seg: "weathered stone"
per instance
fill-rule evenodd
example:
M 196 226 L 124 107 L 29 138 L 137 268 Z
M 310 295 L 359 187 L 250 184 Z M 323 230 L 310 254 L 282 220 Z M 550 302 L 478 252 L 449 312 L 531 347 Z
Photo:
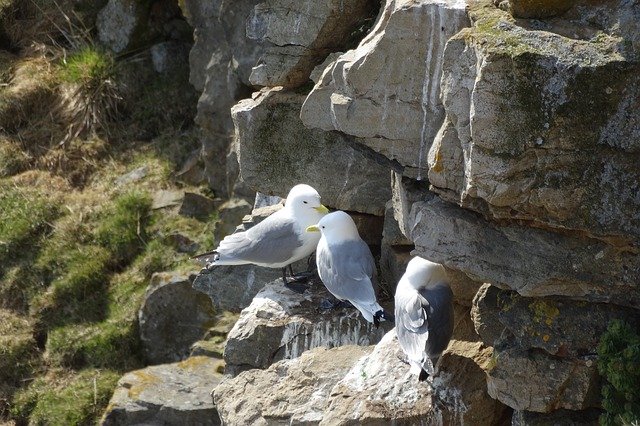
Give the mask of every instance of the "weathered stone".
M 204 165 L 202 161 L 201 149 L 195 149 L 185 161 L 178 172 L 176 174 L 176 178 L 181 182 L 196 186 L 202 184 L 205 180 L 205 174 Z
M 633 43 L 623 31 L 615 29 L 622 17 L 638 16 L 637 6 L 624 1 L 617 1 L 590 22 L 566 20 L 567 34 L 554 33 L 559 24 L 539 32 L 532 22 L 515 20 L 508 14 L 483 1 L 474 5 L 470 13 L 475 22 L 474 27 L 462 31 L 450 39 L 445 48 L 442 81 L 442 100 L 448 118 L 430 153 L 429 178 L 437 192 L 465 207 L 499 219 L 527 220 L 539 226 L 564 231 L 569 229 L 607 241 L 623 250 L 635 246 L 640 240 L 640 203 L 639 192 L 640 172 L 637 166 L 640 159 L 640 61 L 638 54 L 628 49 Z M 585 39 L 570 35 L 577 26 L 591 27 L 593 34 Z
M 143 165 L 117 178 L 115 182 L 117 186 L 125 185 L 142 180 L 146 177 L 149 171 L 149 167 L 147 165 Z
M 190 54 L 190 81 L 198 91 L 202 91 L 198 104 L 196 123 L 202 130 L 202 157 L 209 186 L 220 196 L 233 195 L 236 179 L 227 179 L 227 160 L 233 129 L 230 108 L 236 101 L 248 95 L 249 75 L 261 52 L 257 42 L 246 37 L 245 26 L 248 17 L 259 0 L 239 0 L 230 2 L 220 1 L 183 0 L 179 2 L 186 18 L 194 29 L 194 44 Z
M 517 18 L 532 18 L 536 19 L 543 18 L 547 18 L 561 14 L 567 11 L 573 5 L 574 1 L 564 0 L 546 0 L 542 1 L 538 0 L 509 0 L 509 9 L 513 16 Z
M 151 209 L 158 209 L 180 205 L 182 204 L 184 197 L 184 191 L 180 190 L 160 190 L 153 194 L 152 204 Z
M 445 267 L 447 277 L 454 296 L 454 301 L 464 306 L 472 307 L 472 302 L 476 294 L 483 284 L 483 283 L 472 279 L 462 272 L 451 268 Z
M 322 76 L 325 70 L 327 70 L 330 64 L 337 60 L 344 52 L 335 52 L 328 55 L 323 62 L 315 67 L 311 73 L 309 77 L 314 83 L 318 83 Z
M 243 217 L 251 212 L 252 206 L 245 200 L 236 198 L 232 198 L 221 205 L 218 210 L 218 220 L 215 225 L 214 232 L 214 240 L 217 244 L 226 236 L 233 233 L 236 228 L 242 221 Z
M 524 349 L 534 348 L 541 349 L 552 355 L 559 357 L 574 357 L 596 353 L 599 340 L 613 319 L 622 319 L 636 328 L 640 323 L 640 316 L 636 310 L 609 304 L 580 302 L 558 297 L 530 298 L 519 296 L 516 292 L 485 286 L 474 301 L 473 316 L 479 334 L 487 345 L 493 345 L 507 331 L 516 337 L 518 346 Z
M 447 39 L 469 24 L 464 1 L 414 1 L 410 0 L 396 1 L 389 0 L 371 33 L 365 38 L 355 50 L 348 51 L 338 58 L 325 73 L 309 95 L 302 109 L 301 116 L 305 125 L 326 130 L 336 130 L 363 138 L 362 143 L 406 166 L 424 169 L 417 174 L 426 177 L 426 160 L 429 147 L 444 118 L 444 112 L 439 97 L 439 89 L 444 47 Z
M 129 45 L 136 26 L 140 24 L 141 16 L 141 7 L 135 0 L 110 0 L 107 4 L 98 14 L 96 24 L 99 38 L 101 42 L 108 46 L 115 52 L 121 52 Z
M 173 233 L 166 235 L 163 239 L 164 243 L 171 246 L 175 248 L 177 252 L 184 253 L 194 254 L 199 251 L 200 245 L 184 235 L 179 233 Z
M 358 230 L 360 236 L 374 252 L 378 251 L 381 244 L 384 220 L 383 217 L 369 214 L 364 214 L 353 212 L 348 212 L 350 216 L 354 221 Z
M 199 218 L 207 218 L 222 204 L 220 200 L 213 199 L 196 193 L 189 192 L 185 192 L 179 212 L 180 215 Z
M 344 376 L 358 359 L 373 349 L 373 348 L 349 345 L 329 349 L 320 347 L 309 350 L 296 359 L 279 361 L 265 370 L 252 370 L 244 372 L 234 378 L 223 381 L 214 391 L 214 401 L 224 424 L 298 424 L 313 425 L 318 424 L 326 414 L 327 399 L 334 384 Z
M 500 287 L 512 289 L 524 296 L 561 295 L 596 302 L 606 302 L 635 307 L 640 306 L 640 289 L 637 284 L 640 280 L 640 257 L 632 253 L 620 251 L 602 241 L 513 224 L 498 224 L 485 220 L 477 214 L 443 201 L 437 196 L 425 192 L 420 195 L 431 199 L 414 203 L 411 212 L 411 224 L 412 236 L 416 246 L 416 254 L 465 273 L 477 281 L 490 282 Z
M 440 371 L 431 384 L 417 381 L 416 377 L 408 373 L 410 367 L 402 361 L 403 355 L 397 342 L 395 330 L 391 330 L 376 346 L 372 353 L 363 357 L 354 365 L 346 376 L 333 387 L 324 416 L 320 424 L 439 424 L 460 424 L 489 425 L 496 424 L 502 417 L 506 407 L 487 396 L 484 373 L 476 362 L 486 362 L 492 350 L 482 347 L 481 343 L 469 344 L 462 342 L 443 355 Z
M 193 276 L 180 275 L 167 273 L 157 273 L 153 275 L 138 314 L 140 338 L 146 358 L 150 363 L 154 364 L 177 361 L 183 359 L 189 355 L 190 347 L 194 342 L 202 338 L 207 330 L 213 325 L 214 317 L 214 310 L 208 297 L 192 288 Z
M 218 358 L 222 360 L 227 336 L 237 321 L 239 316 L 238 314 L 227 311 L 215 316 L 215 325 L 209 329 L 203 337 L 203 339 L 194 343 L 191 347 L 190 356 L 194 356 L 201 355 Z
M 391 178 L 393 213 L 396 222 L 400 231 L 408 240 L 413 242 L 411 237 L 412 233 L 412 225 L 410 222 L 410 217 L 411 209 L 414 203 L 428 198 L 429 194 L 426 190 L 426 186 L 422 183 L 405 177 L 395 172 L 391 172 Z
M 503 403 L 517 410 L 533 411 L 544 413 L 559 409 L 581 410 L 600 405 L 600 382 L 596 365 L 596 355 L 590 355 L 572 359 L 551 357 L 537 350 L 525 351 L 512 347 L 502 351 L 495 350 L 493 361 L 487 371 L 487 386 L 489 394 Z
M 388 169 L 368 158 L 364 154 L 350 146 L 346 139 L 339 134 L 307 129 L 302 124 L 299 117 L 300 106 L 304 95 L 273 89 L 255 94 L 254 99 L 243 100 L 232 108 L 238 142 L 238 154 L 242 179 L 250 186 L 263 193 L 285 196 L 291 187 L 301 182 L 309 184 L 319 192 L 324 204 L 340 209 L 383 216 L 384 205 L 391 196 L 389 189 L 389 173 Z
M 166 41 L 168 42 L 157 43 L 150 47 L 150 54 L 153 67 L 156 72 L 161 73 L 170 73 L 183 68 L 188 58 L 190 45 L 186 43 L 182 43 L 174 41 Z
M 392 246 L 413 246 L 413 242 L 406 237 L 402 232 L 394 215 L 394 208 L 393 201 L 389 200 L 385 206 L 385 210 L 383 228 L 383 234 L 384 244 Z
M 599 424 L 598 419 L 602 410 L 594 409 L 580 411 L 566 410 L 557 410 L 547 414 L 524 411 L 514 411 L 511 426 L 547 426 L 551 425 L 556 426 L 595 426 Z
M 178 363 L 159 365 L 128 373 L 120 379 L 101 422 L 105 426 L 119 425 L 164 424 L 220 425 L 220 421 L 209 392 L 220 382 L 222 376 L 216 372 L 218 361 L 208 357 L 193 357 Z
M 277 361 L 288 358 L 297 358 L 305 351 L 319 346 L 330 347 L 349 345 L 368 345 L 377 343 L 392 325 L 384 321 L 377 330 L 373 324 L 367 322 L 355 308 L 343 308 L 335 310 L 321 310 L 320 305 L 323 299 L 334 300 L 319 280 L 314 280 L 309 288 L 302 295 L 285 288 L 280 279 L 266 285 L 243 312 L 228 336 L 224 357 L 227 367 L 226 373 L 236 374 L 249 368 L 265 368 Z
M 406 266 L 413 256 L 410 254 L 414 247 L 410 246 L 391 246 L 384 244 L 384 239 L 381 248 L 380 263 L 381 287 L 392 299 L 395 293 L 395 289 L 398 282 L 406 270 Z
M 275 86 L 294 87 L 306 83 L 313 68 L 331 52 L 344 48 L 354 32 L 368 20 L 372 20 L 377 12 L 378 1 L 374 0 L 356 0 L 352 1 L 334 0 L 319 2 L 311 0 L 302 1 L 296 0 L 266 0 L 255 7 L 247 23 L 247 36 L 260 42 L 264 53 L 252 71 L 249 81 L 255 86 Z

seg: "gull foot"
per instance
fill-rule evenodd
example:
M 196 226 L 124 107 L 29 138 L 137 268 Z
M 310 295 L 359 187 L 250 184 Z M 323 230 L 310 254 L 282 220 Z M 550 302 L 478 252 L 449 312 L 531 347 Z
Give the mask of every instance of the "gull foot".
M 297 281 L 284 281 L 284 286 L 288 289 L 294 292 L 299 294 L 303 294 L 307 289 L 307 286 Z

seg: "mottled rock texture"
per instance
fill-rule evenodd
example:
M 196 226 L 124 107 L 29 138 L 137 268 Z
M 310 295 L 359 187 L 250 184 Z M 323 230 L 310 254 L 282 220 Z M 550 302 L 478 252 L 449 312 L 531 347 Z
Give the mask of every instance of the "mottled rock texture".
M 566 19 L 563 32 L 554 32 L 555 26 L 536 28 L 534 22 L 516 21 L 508 14 L 488 4 L 481 3 L 470 8 L 474 26 L 455 35 L 446 45 L 442 78 L 442 100 L 447 117 L 429 156 L 429 179 L 437 192 L 447 199 L 496 219 L 515 219 L 527 221 L 537 226 L 561 231 L 570 230 L 594 238 L 592 246 L 603 240 L 623 251 L 640 242 L 639 189 L 640 175 L 636 166 L 640 158 L 640 63 L 637 52 L 633 50 L 633 38 L 637 36 L 637 22 L 633 36 L 619 16 L 638 14 L 637 5 L 622 1 L 606 15 L 589 21 Z M 584 34 L 571 32 L 571 26 L 586 26 Z
M 439 97 L 440 79 L 445 44 L 450 37 L 469 24 L 464 1 L 394 1 L 388 0 L 375 26 L 358 47 L 343 54 L 325 70 L 323 75 L 307 98 L 300 114 L 305 125 L 326 130 L 336 130 L 363 138 L 362 143 L 403 165 L 419 169 L 411 174 L 426 177 L 427 151 L 444 118 L 444 111 Z
M 385 203 L 392 197 L 389 188 L 389 172 L 387 168 L 377 163 L 350 145 L 349 140 L 339 134 L 304 128 L 298 114 L 305 95 L 272 88 L 254 95 L 254 99 L 246 99 L 234 106 L 232 110 L 238 142 L 237 150 L 242 178 L 249 186 L 263 193 L 285 196 L 293 185 L 303 182 L 311 185 L 321 194 L 323 203 L 335 208 L 383 216 Z
M 247 36 L 260 42 L 263 53 L 259 60 L 253 68 L 250 77 L 250 82 L 257 86 L 275 86 L 294 87 L 306 83 L 313 68 L 330 53 L 346 46 L 356 37 L 367 22 L 372 22 L 378 12 L 379 0 L 355 0 L 351 1 L 333 0 L 320 2 L 312 0 L 268 0 L 256 5 L 247 23 Z
M 140 338 L 145 356 L 149 363 L 156 364 L 177 361 L 183 359 L 188 356 L 191 344 L 202 338 L 214 321 L 214 309 L 208 297 L 192 288 L 193 276 L 168 273 L 158 273 L 153 275 L 138 314 Z
M 279 361 L 265 370 L 252 370 L 244 372 L 234 378 L 223 381 L 214 391 L 214 401 L 222 419 L 225 424 L 304 424 L 311 425 L 318 424 L 325 415 L 326 406 L 333 387 L 349 370 L 358 359 L 372 350 L 372 347 L 351 345 L 330 349 L 321 347 L 309 350 L 296 359 Z
M 305 351 L 319 346 L 330 347 L 349 345 L 365 346 L 377 343 L 393 325 L 383 321 L 379 329 L 367 322 L 354 307 L 325 310 L 320 305 L 323 300 L 335 301 L 319 280 L 314 280 L 304 294 L 295 293 L 284 286 L 280 279 L 266 285 L 255 297 L 250 305 L 242 311 L 240 317 L 228 335 L 224 356 L 227 367 L 226 373 L 236 374 L 241 371 L 253 368 L 265 368 L 279 360 L 299 357 Z
M 158 365 L 130 372 L 121 378 L 102 419 L 101 424 L 108 426 L 151 424 L 158 425 L 168 424 L 219 425 L 220 421 L 210 394 L 212 389 L 221 381 L 221 375 L 215 372 L 219 361 L 208 357 L 190 357 L 180 363 Z

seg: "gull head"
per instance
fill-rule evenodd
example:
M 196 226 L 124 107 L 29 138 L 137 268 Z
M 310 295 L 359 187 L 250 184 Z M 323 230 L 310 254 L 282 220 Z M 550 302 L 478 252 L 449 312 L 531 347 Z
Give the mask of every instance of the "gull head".
M 304 184 L 298 184 L 291 189 L 288 194 L 285 203 L 285 207 L 291 209 L 296 216 L 304 215 L 307 216 L 312 214 L 316 216 L 328 213 L 328 209 L 323 205 L 322 205 L 320 200 L 321 198 L 317 191 L 311 186 Z
M 326 215 L 315 225 L 311 226 L 306 229 L 309 232 L 321 232 L 326 239 L 333 242 L 357 239 L 359 239 L 359 234 L 356 226 L 352 218 L 346 213 L 342 211 L 336 211 Z
M 407 265 L 405 273 L 402 277 L 407 279 L 410 284 L 417 289 L 427 287 L 448 281 L 444 267 L 440 264 L 416 256 L 411 259 Z

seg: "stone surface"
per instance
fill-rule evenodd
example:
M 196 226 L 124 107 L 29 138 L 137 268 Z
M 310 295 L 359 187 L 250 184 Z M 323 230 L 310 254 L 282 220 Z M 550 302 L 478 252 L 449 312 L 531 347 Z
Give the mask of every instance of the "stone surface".
M 487 372 L 487 388 L 490 395 L 505 404 L 517 410 L 540 412 L 544 413 L 559 409 L 582 410 L 600 405 L 600 382 L 596 365 L 596 354 L 577 358 L 554 358 L 534 350 L 526 351 L 512 347 L 505 350 L 494 352 L 494 360 Z
M 185 0 L 179 2 L 186 18 L 194 29 L 194 44 L 189 55 L 190 69 L 190 81 L 198 91 L 202 91 L 198 104 L 196 123 L 202 130 L 202 157 L 209 186 L 220 196 L 234 195 L 235 178 L 230 182 L 227 177 L 227 157 L 233 131 L 230 108 L 236 101 L 248 95 L 249 75 L 261 52 L 257 42 L 246 37 L 246 22 L 258 0 L 220 1 Z
M 543 18 L 547 18 L 561 14 L 570 9 L 574 1 L 562 0 L 546 0 L 542 1 L 538 0 L 509 0 L 509 9 L 513 16 L 517 18 L 532 18 L 536 19 Z
M 635 327 L 640 326 L 640 316 L 636 310 L 610 304 L 581 302 L 559 297 L 529 298 L 520 296 L 515 292 L 485 285 L 474 300 L 473 317 L 478 333 L 486 344 L 493 345 L 508 332 L 515 336 L 519 347 L 541 349 L 551 355 L 562 358 L 575 357 L 596 353 L 598 342 L 612 320 L 621 319 Z
M 470 307 L 476 294 L 483 284 L 483 283 L 472 279 L 462 272 L 457 270 L 445 267 L 447 277 L 454 296 L 454 301 L 464 306 Z
M 203 219 L 207 218 L 217 210 L 222 204 L 220 200 L 213 199 L 196 193 L 189 192 L 185 192 L 179 211 L 180 215 L 199 218 Z
M 390 424 L 459 424 L 490 425 L 497 424 L 503 416 L 506 407 L 487 396 L 484 373 L 476 362 L 485 362 L 492 352 L 479 343 L 471 344 L 462 342 L 443 356 L 439 373 L 433 380 L 433 384 L 417 381 L 416 377 L 408 373 L 410 367 L 401 360 L 402 354 L 395 335 L 395 330 L 391 330 L 376 346 L 372 353 L 361 358 L 332 390 L 325 414 L 320 424 Z
M 104 426 L 121 425 L 137 425 L 144 424 L 151 425 L 170 424 L 215 425 L 221 424 L 210 394 L 212 389 L 221 381 L 221 375 L 216 372 L 217 360 L 207 357 L 193 357 L 178 363 L 153 366 L 127 373 L 119 381 L 101 422 Z
M 301 182 L 311 185 L 318 191 L 324 204 L 340 209 L 383 216 L 385 202 L 391 198 L 389 187 L 389 171 L 349 145 L 347 139 L 338 134 L 305 128 L 299 118 L 299 112 L 304 96 L 293 92 L 285 92 L 278 88 L 254 94 L 254 99 L 243 100 L 232 108 L 238 143 L 238 155 L 242 180 L 251 187 L 266 194 L 285 196 L 291 187 Z
M 599 424 L 598 419 L 601 413 L 599 409 L 591 409 L 582 411 L 564 410 L 557 410 L 551 413 L 546 414 L 524 411 L 514 411 L 511 426 L 594 426 Z
M 381 289 L 386 292 L 392 299 L 395 293 L 395 289 L 398 282 L 406 270 L 406 266 L 412 257 L 411 252 L 414 248 L 411 246 L 391 246 L 384 244 L 384 239 L 381 251 L 379 266 L 380 264 Z
M 275 86 L 294 87 L 306 83 L 313 68 L 330 53 L 344 48 L 365 23 L 374 19 L 377 12 L 378 0 L 356 0 L 345 2 L 341 0 L 332 0 L 320 2 L 312 0 L 268 0 L 256 5 L 247 23 L 247 37 L 259 41 L 264 52 L 252 70 L 249 81 L 255 86 Z
M 110 0 L 107 4 L 98 14 L 96 24 L 100 41 L 111 48 L 116 53 L 123 51 L 129 44 L 134 31 L 140 20 L 140 11 L 141 7 L 134 0 Z
M 224 356 L 227 367 L 226 373 L 235 374 L 251 368 L 265 368 L 279 360 L 298 357 L 305 351 L 319 346 L 330 347 L 349 345 L 358 345 L 363 346 L 377 343 L 392 325 L 384 321 L 377 330 L 373 324 L 367 322 L 355 308 L 345 308 L 326 310 L 320 308 L 321 301 L 325 299 L 335 301 L 318 279 L 314 280 L 309 288 L 301 295 L 284 287 L 280 279 L 266 285 L 256 296 L 248 307 L 242 311 L 241 315 L 228 336 Z
M 218 210 L 218 220 L 215 225 L 214 232 L 214 240 L 217 245 L 226 236 L 233 233 L 237 226 L 241 223 L 243 218 L 252 211 L 252 206 L 245 200 L 236 198 L 232 198 L 221 205 Z
M 448 41 L 444 55 L 442 81 L 442 99 L 447 118 L 429 154 L 429 179 L 439 194 L 465 207 L 495 218 L 526 220 L 538 226 L 564 231 L 568 229 L 606 241 L 622 250 L 633 248 L 640 240 L 639 190 L 640 174 L 637 164 L 640 159 L 640 54 L 633 48 L 638 36 L 638 26 L 631 32 L 623 22 L 640 14 L 637 5 L 623 1 L 608 2 L 609 6 L 585 12 L 587 18 L 559 20 L 538 27 L 533 21 L 517 20 L 486 2 L 474 3 L 470 13 L 475 22 L 473 28 L 463 30 Z
M 413 243 L 412 236 L 412 224 L 410 220 L 411 209 L 414 203 L 429 198 L 429 194 L 426 190 L 425 184 L 405 177 L 398 173 L 392 171 L 391 176 L 393 215 L 400 231 L 407 239 Z
M 189 354 L 191 344 L 202 338 L 208 329 L 214 324 L 214 312 L 211 302 L 208 297 L 192 288 L 193 276 L 182 275 L 171 273 L 155 273 L 152 278 L 138 313 L 139 331 L 144 353 L 149 363 L 156 364 L 176 361 L 186 358 Z
M 401 230 L 399 224 L 394 215 L 394 208 L 393 201 L 389 200 L 385 207 L 383 230 L 383 235 L 384 243 L 391 246 L 413 246 L 413 242 L 404 235 Z
M 323 75 L 306 100 L 300 115 L 305 125 L 326 130 L 336 130 L 363 138 L 363 143 L 391 159 L 397 160 L 403 165 L 422 169 L 421 176 L 426 177 L 426 162 L 428 149 L 444 118 L 444 112 L 439 97 L 439 89 L 444 47 L 447 39 L 469 24 L 464 1 L 416 1 L 410 0 L 394 1 L 388 0 L 373 29 L 357 48 L 341 55 Z
M 431 197 L 428 201 L 414 203 L 411 210 L 411 229 L 416 248 L 416 254 L 454 269 L 461 270 L 477 281 L 490 282 L 500 287 L 513 289 L 524 296 L 561 295 L 596 302 L 608 302 L 636 308 L 640 306 L 640 289 L 637 284 L 640 279 L 640 258 L 635 254 L 620 251 L 601 241 L 570 234 L 562 234 L 516 224 L 499 224 L 487 221 L 477 214 L 443 201 L 437 196 L 424 192 L 421 197 Z
M 334 384 L 344 376 L 358 359 L 373 349 L 370 347 L 349 345 L 329 349 L 321 347 L 309 350 L 296 359 L 279 361 L 265 370 L 252 370 L 244 372 L 234 378 L 223 381 L 214 391 L 214 401 L 224 424 L 304 424 L 309 425 L 318 424 L 325 414 L 327 400 Z

